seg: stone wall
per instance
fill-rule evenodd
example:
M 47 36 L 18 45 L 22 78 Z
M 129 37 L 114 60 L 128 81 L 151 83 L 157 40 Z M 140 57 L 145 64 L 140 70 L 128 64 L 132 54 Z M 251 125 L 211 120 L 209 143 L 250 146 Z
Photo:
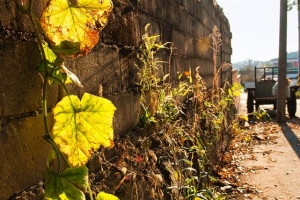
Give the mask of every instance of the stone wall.
M 113 0 L 114 8 L 107 25 L 101 34 L 99 43 L 88 56 L 80 57 L 73 61 L 68 62 L 69 67 L 81 80 L 84 88 L 71 88 L 72 93 L 81 96 L 86 92 L 98 95 L 99 85 L 103 85 L 103 95 L 113 101 L 117 109 L 115 116 L 114 128 L 117 135 L 126 134 L 126 131 L 132 128 L 137 120 L 139 107 L 139 97 L 135 86 L 136 78 L 136 53 L 141 43 L 141 36 L 144 32 L 144 28 L 147 23 L 151 24 L 150 31 L 155 35 L 161 35 L 161 42 L 173 42 L 175 48 L 170 62 L 171 69 L 170 74 L 173 80 L 177 79 L 177 71 L 182 72 L 191 68 L 193 72 L 196 67 L 200 65 L 200 73 L 210 88 L 212 84 L 213 70 L 212 51 L 210 47 L 211 43 L 209 36 L 214 26 L 218 27 L 222 35 L 223 44 L 218 54 L 218 66 L 223 62 L 229 62 L 232 53 L 231 44 L 231 34 L 229 24 L 218 5 L 214 5 L 214 0 Z M 42 81 L 35 69 L 40 61 L 39 54 L 34 35 L 28 19 L 21 14 L 17 0 L 2 0 L 0 4 L 0 55 L 1 59 L 0 76 L 0 172 L 0 199 L 6 199 L 14 193 L 18 192 L 30 186 L 43 179 L 46 166 L 46 157 L 50 147 L 43 139 L 44 131 L 41 114 L 41 103 Z M 60 88 L 56 86 L 49 89 L 48 106 L 50 110 L 60 100 L 63 95 Z M 34 1 L 34 11 L 39 16 L 47 4 L 47 0 Z M 222 70 L 221 80 L 231 80 L 231 67 Z M 167 51 L 162 51 L 160 55 L 162 60 L 167 60 L 169 55 Z M 169 73 L 167 64 L 161 73 Z M 52 122 L 51 111 L 49 117 L 49 122 Z

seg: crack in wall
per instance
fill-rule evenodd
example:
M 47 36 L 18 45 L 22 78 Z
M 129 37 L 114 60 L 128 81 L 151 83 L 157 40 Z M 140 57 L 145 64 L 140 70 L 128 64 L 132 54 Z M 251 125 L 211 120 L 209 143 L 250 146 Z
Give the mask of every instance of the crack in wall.
M 0 39 L 9 39 L 11 38 L 15 40 L 24 41 L 35 41 L 36 39 L 36 34 L 33 32 L 20 31 L 16 29 L 12 28 L 7 28 L 9 27 L 0 25 Z

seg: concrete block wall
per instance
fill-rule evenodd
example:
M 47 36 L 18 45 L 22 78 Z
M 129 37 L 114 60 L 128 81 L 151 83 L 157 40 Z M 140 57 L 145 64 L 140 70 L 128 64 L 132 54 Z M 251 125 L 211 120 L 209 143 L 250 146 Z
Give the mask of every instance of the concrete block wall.
M 137 63 L 136 54 L 141 42 L 141 36 L 144 32 L 144 28 L 147 23 L 151 23 L 150 30 L 151 34 L 160 35 L 162 42 L 173 42 L 175 48 L 171 60 L 171 72 L 168 71 L 168 65 L 165 65 L 161 72 L 171 74 L 172 79 L 177 80 L 177 73 L 200 66 L 200 72 L 209 87 L 212 83 L 213 71 L 212 51 L 210 47 L 211 43 L 209 36 L 214 26 L 217 26 L 222 34 L 223 45 L 218 54 L 218 65 L 222 62 L 230 62 L 230 57 L 232 53 L 231 44 L 231 34 L 229 24 L 218 5 L 214 5 L 213 0 L 113 0 L 114 8 L 107 25 L 101 34 L 99 43 L 88 56 L 76 58 L 67 62 L 70 70 L 77 74 L 85 88 L 70 87 L 71 93 L 81 96 L 86 92 L 97 95 L 99 91 L 99 85 L 103 85 L 103 96 L 110 99 L 117 108 L 114 121 L 114 128 L 117 137 L 132 128 L 137 120 L 139 108 L 139 95 L 135 86 L 137 69 L 133 64 Z M 43 179 L 46 166 L 46 156 L 51 147 L 43 139 L 44 132 L 43 121 L 40 114 L 41 110 L 41 103 L 42 81 L 35 69 L 40 61 L 39 53 L 33 32 L 28 19 L 21 14 L 17 0 L 8 1 L 0 1 L 0 115 L 0 199 L 6 199 L 10 196 L 30 186 Z M 62 91 L 57 85 L 49 89 L 48 102 L 49 111 L 62 97 Z M 39 17 L 49 0 L 34 0 L 34 11 Z M 231 79 L 231 67 L 223 72 L 222 79 Z M 161 60 L 168 60 L 168 51 L 161 51 Z M 49 113 L 49 122 L 52 123 L 51 111 Z

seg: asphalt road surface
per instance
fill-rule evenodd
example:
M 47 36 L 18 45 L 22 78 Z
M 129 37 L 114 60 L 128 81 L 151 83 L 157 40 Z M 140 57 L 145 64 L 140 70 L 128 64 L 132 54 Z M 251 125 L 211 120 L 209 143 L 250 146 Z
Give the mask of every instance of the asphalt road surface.
M 300 199 L 300 99 L 297 99 L 297 106 L 298 110 L 296 113 L 296 117 L 292 118 L 287 118 L 287 123 L 281 123 L 279 124 L 274 121 L 272 125 L 277 127 L 275 132 L 272 132 L 269 136 L 272 140 L 267 140 L 258 144 L 256 144 L 250 147 L 253 155 L 252 159 L 248 159 L 242 160 L 240 164 L 242 168 L 253 169 L 251 172 L 243 175 L 243 182 L 254 187 L 257 192 L 254 194 L 244 196 L 240 199 L 265 200 L 293 200 Z M 243 114 L 247 113 L 246 105 L 247 97 L 247 93 L 242 93 L 239 109 L 239 113 Z M 262 131 L 260 134 L 265 135 L 267 131 L 264 131 L 264 124 L 258 124 L 256 128 Z

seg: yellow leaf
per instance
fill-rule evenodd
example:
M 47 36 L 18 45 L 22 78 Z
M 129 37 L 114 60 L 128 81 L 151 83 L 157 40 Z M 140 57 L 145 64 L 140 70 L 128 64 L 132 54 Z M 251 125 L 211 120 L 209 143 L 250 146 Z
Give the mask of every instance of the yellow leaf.
M 113 144 L 113 130 L 112 125 L 114 112 L 116 109 L 110 101 L 104 98 L 85 93 L 80 101 L 78 97 L 74 95 L 71 95 L 63 98 L 56 106 L 53 110 L 55 121 L 53 129 L 53 139 L 60 149 L 68 158 L 70 165 L 74 167 L 78 167 L 86 164 L 86 163 L 94 151 L 98 150 L 101 145 L 105 147 L 111 147 Z
M 104 27 L 107 22 L 108 17 L 113 7 L 111 0 L 79 0 L 75 1 L 61 0 L 50 0 L 48 7 L 44 11 L 40 20 L 42 26 L 47 36 L 53 44 L 51 45 L 55 46 L 59 45 L 65 41 L 69 41 L 75 44 L 80 43 L 80 50 L 79 54 L 85 55 L 97 44 L 99 39 L 98 32 Z
M 179 176 L 179 172 L 175 171 L 174 174 L 174 176 L 175 180 L 179 180 L 180 174 Z
M 241 115 L 241 118 L 245 120 L 246 121 L 248 121 L 248 115 Z
M 106 192 L 101 192 L 97 195 L 96 200 L 119 200 L 119 198 L 111 194 L 105 193 Z

